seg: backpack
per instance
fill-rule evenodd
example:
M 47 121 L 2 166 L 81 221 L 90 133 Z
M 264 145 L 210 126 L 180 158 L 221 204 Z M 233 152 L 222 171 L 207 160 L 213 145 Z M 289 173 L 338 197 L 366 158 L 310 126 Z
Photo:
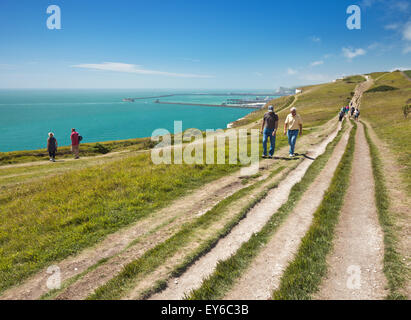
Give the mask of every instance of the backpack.
M 78 141 L 81 142 L 83 139 L 83 137 L 79 135 L 78 137 Z

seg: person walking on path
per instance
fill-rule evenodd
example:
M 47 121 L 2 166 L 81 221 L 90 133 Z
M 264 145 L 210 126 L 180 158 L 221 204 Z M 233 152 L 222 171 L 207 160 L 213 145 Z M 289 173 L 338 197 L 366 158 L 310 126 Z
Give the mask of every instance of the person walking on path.
M 345 115 L 344 107 L 343 109 L 342 107 L 339 113 L 339 121 L 341 122 L 343 119 Z
M 350 118 L 352 118 L 354 114 L 355 110 L 355 108 L 352 104 L 351 109 L 351 114 Z
M 355 110 L 355 112 L 354 117 L 357 122 L 358 122 L 359 116 L 360 116 L 360 112 L 358 108 Z
M 347 106 L 349 105 L 345 106 L 344 110 L 346 118 L 347 118 L 347 117 L 349 113 L 349 106 Z
M 284 135 L 288 135 L 288 142 L 290 146 L 290 148 L 289 153 L 290 157 L 294 157 L 294 153 L 297 137 L 298 135 L 302 136 L 303 123 L 301 118 L 297 113 L 297 111 L 295 107 L 294 107 L 290 110 L 291 112 L 287 117 L 285 121 L 284 128 Z
M 50 160 L 50 161 L 55 162 L 55 157 L 57 150 L 57 141 L 52 132 L 49 132 L 48 135 L 49 137 L 47 141 L 47 150 L 49 154 Z
M 261 130 L 261 132 L 263 135 L 263 153 L 262 157 L 265 158 L 267 157 L 267 147 L 268 137 L 270 140 L 270 145 L 269 156 L 271 159 L 274 155 L 276 139 L 276 134 L 278 127 L 278 123 L 279 119 L 277 114 L 274 113 L 274 108 L 271 104 L 268 108 L 268 112 L 264 114 Z
M 79 159 L 79 135 L 77 131 L 76 133 L 76 129 L 73 128 L 72 130 L 71 137 L 72 147 L 72 151 L 75 157 L 75 159 Z

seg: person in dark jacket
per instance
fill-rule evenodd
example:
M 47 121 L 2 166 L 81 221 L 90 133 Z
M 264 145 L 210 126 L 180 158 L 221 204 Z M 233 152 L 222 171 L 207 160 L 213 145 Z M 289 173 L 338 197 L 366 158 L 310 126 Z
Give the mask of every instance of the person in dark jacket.
M 278 123 L 279 119 L 278 115 L 274 113 L 274 108 L 271 104 L 268 108 L 268 112 L 264 114 L 261 130 L 261 132 L 263 135 L 263 153 L 262 157 L 265 158 L 267 157 L 267 145 L 268 139 L 270 139 L 270 143 L 269 158 L 272 158 L 274 156 L 276 139 L 276 134 L 278 127 Z
M 51 131 L 48 135 L 49 137 L 47 141 L 47 150 L 49 154 L 50 160 L 50 161 L 55 162 L 55 157 L 57 150 L 57 145 L 58 147 L 57 141 L 52 132 Z

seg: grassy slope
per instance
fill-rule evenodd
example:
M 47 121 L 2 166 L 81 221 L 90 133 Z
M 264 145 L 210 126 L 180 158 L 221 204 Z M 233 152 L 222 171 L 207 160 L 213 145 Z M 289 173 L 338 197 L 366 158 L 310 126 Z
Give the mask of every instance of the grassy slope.
M 388 283 L 389 292 L 388 299 L 406 299 L 403 293 L 405 285 L 405 279 L 409 274 L 410 270 L 406 267 L 402 256 L 397 249 L 398 245 L 398 239 L 396 233 L 396 226 L 395 215 L 390 210 L 390 201 L 385 182 L 385 178 L 382 164 L 380 159 L 381 155 L 369 135 L 367 126 L 365 124 L 365 135 L 370 148 L 373 172 L 375 184 L 375 199 L 378 212 L 379 221 L 382 227 L 384 234 L 384 270 Z
M 58 261 L 95 243 L 107 235 L 132 222 L 143 218 L 149 212 L 164 206 L 180 196 L 205 183 L 237 170 L 239 166 L 195 166 L 183 165 L 157 166 L 153 165 L 147 153 L 101 163 L 87 168 L 68 167 L 66 172 L 10 187 L 1 191 L 0 200 L 0 291 L 19 282 L 34 272 L 54 261 Z M 310 87 L 311 92 L 300 96 L 297 104 L 307 127 L 323 123 L 334 116 L 342 103 L 346 101 L 355 85 L 342 82 Z M 285 137 L 281 133 L 277 138 L 277 148 L 287 144 Z M 281 124 L 289 110 L 285 110 L 279 114 Z M 25 173 L 30 173 L 29 169 L 24 168 Z
M 240 190 L 219 203 L 202 216 L 190 223 L 184 225 L 179 232 L 175 234 L 165 241 L 147 252 L 141 257 L 124 266 L 123 270 L 113 278 L 95 291 L 88 299 L 118 299 L 134 286 L 140 278 L 154 271 L 168 259 L 172 259 L 177 252 L 183 250 L 188 254 L 180 264 L 172 270 L 172 276 L 177 276 L 182 273 L 199 257 L 213 248 L 219 239 L 229 233 L 232 229 L 267 193 L 269 189 L 276 187 L 278 183 L 269 186 L 243 208 L 238 208 L 238 212 L 216 232 L 211 232 L 211 237 L 204 232 L 208 229 L 216 222 L 220 223 L 221 218 L 234 202 L 245 196 L 264 183 L 264 181 L 260 181 L 255 184 Z M 192 241 L 203 243 L 195 249 L 194 252 L 190 252 L 189 248 L 184 248 Z M 282 171 L 286 167 L 279 167 L 270 174 L 271 177 Z M 202 240 L 201 234 L 205 234 Z M 157 290 L 153 287 L 152 292 Z
M 326 274 L 327 266 L 326 258 L 333 245 L 334 230 L 337 223 L 340 211 L 344 201 L 344 196 L 348 187 L 355 145 L 355 139 L 356 125 L 351 132 L 346 150 L 335 172 L 330 186 L 326 193 L 320 206 L 315 212 L 313 222 L 307 233 L 302 240 L 295 258 L 286 269 L 280 283 L 280 287 L 273 294 L 273 298 L 277 300 L 293 300 L 310 299 L 312 293 L 317 291 L 323 277 Z
M 351 92 L 355 90 L 356 83 L 350 83 L 346 81 L 338 81 L 338 82 L 326 84 L 319 86 L 304 88 L 302 90 L 310 90 L 306 94 L 300 95 L 294 106 L 295 106 L 302 117 L 303 121 L 313 126 L 317 126 L 322 124 L 337 115 L 338 112 L 343 105 L 348 104 L 351 99 Z M 285 116 L 290 112 L 286 110 L 280 114 L 285 120 Z
M 303 94 L 298 95 L 298 98 L 294 105 L 299 113 L 302 117 L 304 124 L 304 128 L 313 127 L 323 124 L 338 114 L 341 107 L 350 101 L 355 88 L 359 81 L 357 78 L 353 77 L 355 81 L 353 81 L 348 78 L 343 81 L 338 81 L 334 83 L 330 83 L 313 86 L 308 86 L 303 88 Z M 275 105 L 277 111 L 279 106 L 281 111 L 278 112 L 279 118 L 279 128 L 281 132 L 285 119 L 289 112 L 287 107 L 284 108 L 287 97 L 281 97 L 281 98 L 273 100 L 269 103 Z M 265 112 L 264 109 L 253 113 L 245 117 L 244 122 L 254 122 L 262 117 Z M 262 123 L 254 124 L 254 128 L 259 128 Z
M 109 141 L 98 143 L 84 143 L 80 145 L 80 151 L 82 156 L 93 156 L 108 152 L 123 150 L 134 150 L 132 151 L 147 149 L 153 146 L 153 145 L 149 138 L 136 138 L 138 139 L 133 139 L 113 141 Z M 21 163 L 45 160 L 48 160 L 48 154 L 46 149 L 40 149 L 38 150 L 17 151 L 9 152 L 0 152 L 0 166 L 3 165 Z M 72 158 L 73 157 L 70 146 L 63 146 L 58 148 L 57 158 L 60 159 Z M 104 146 L 100 149 L 96 148 L 99 146 Z
M 203 282 L 200 288 L 191 292 L 186 299 L 195 300 L 210 300 L 221 299 L 232 287 L 237 279 L 245 272 L 264 245 L 268 243 L 275 232 L 288 215 L 295 207 L 302 196 L 324 167 L 331 155 L 335 147 L 340 140 L 344 131 L 345 130 L 341 130 L 338 135 L 327 147 L 325 153 L 319 156 L 316 160 L 309 168 L 301 181 L 294 186 L 290 191 L 290 195 L 286 203 L 282 205 L 275 215 L 273 215 L 261 231 L 257 233 L 241 246 L 237 252 L 228 259 L 219 262 L 214 272 L 207 278 Z
M 373 128 L 379 137 L 389 145 L 398 160 L 408 193 L 411 194 L 411 150 L 410 146 L 411 136 L 411 130 L 410 117 L 404 119 L 402 108 L 411 97 L 411 82 L 404 77 L 400 72 L 393 72 L 382 77 L 375 83 L 373 87 L 387 85 L 399 88 L 399 90 L 383 92 L 365 93 L 361 103 L 361 115 Z
M 375 80 L 381 77 L 386 74 L 388 73 L 386 72 L 376 72 L 368 74 L 369 75 L 370 75 L 373 80 Z
M 207 182 L 234 171 L 239 166 L 229 165 L 176 165 L 171 167 L 167 165 L 152 165 L 149 154 L 143 154 L 138 156 L 90 168 L 78 170 L 13 188 L 1 194 L 0 199 L 1 210 L 0 215 L 0 291 L 13 284 L 52 261 L 56 261 L 95 243 L 107 234 L 116 231 L 121 227 L 142 218 L 151 211 L 160 208 L 181 195 Z

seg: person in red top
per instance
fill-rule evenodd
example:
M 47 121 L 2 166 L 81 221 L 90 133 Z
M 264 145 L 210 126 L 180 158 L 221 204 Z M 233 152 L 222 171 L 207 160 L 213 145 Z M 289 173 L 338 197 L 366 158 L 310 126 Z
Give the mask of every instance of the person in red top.
M 73 127 L 71 135 L 72 149 L 73 154 L 74 152 L 75 159 L 79 159 L 79 135 Z

